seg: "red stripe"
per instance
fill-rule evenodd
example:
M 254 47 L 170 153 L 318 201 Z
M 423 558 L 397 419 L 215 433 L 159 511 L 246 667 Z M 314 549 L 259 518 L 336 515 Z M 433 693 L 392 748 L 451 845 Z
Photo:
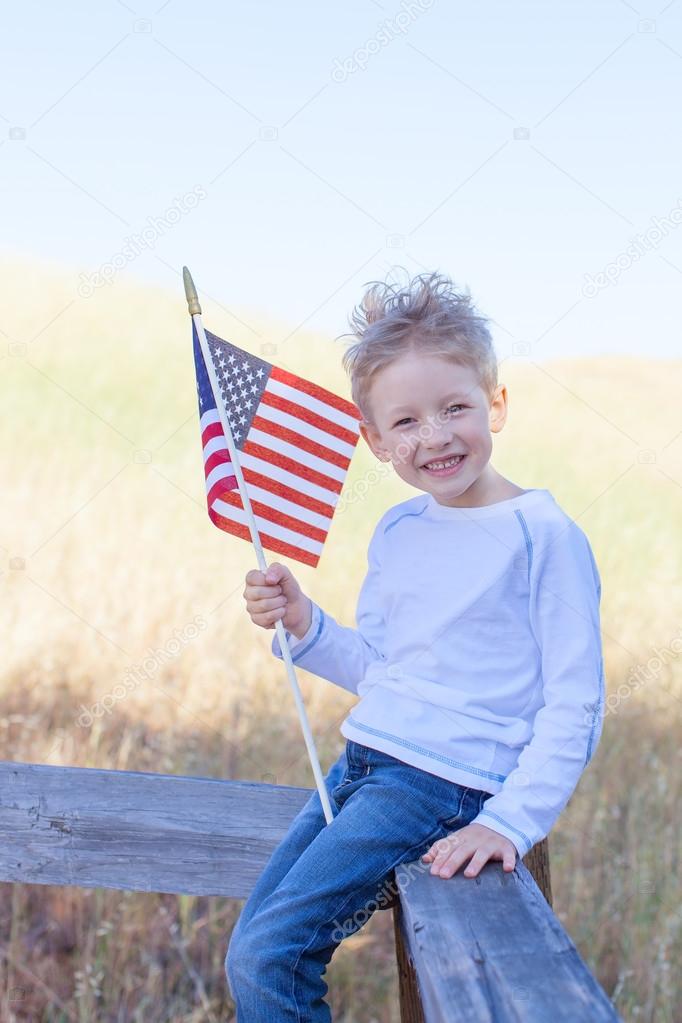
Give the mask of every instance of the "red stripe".
M 212 423 L 207 426 L 202 433 L 202 446 L 205 447 L 208 441 L 216 437 L 220 437 L 225 440 L 222 426 L 220 422 Z
M 263 446 L 247 440 L 242 450 L 247 454 L 254 456 L 265 462 L 275 465 L 310 482 L 333 492 L 340 493 L 343 486 L 342 482 L 327 476 L 290 458 Z
M 353 446 L 358 442 L 358 433 L 347 429 L 338 423 L 319 415 L 307 408 L 266 389 L 261 398 L 261 403 L 270 405 L 324 431 Z
M 262 488 L 285 499 L 331 519 L 334 511 L 334 506 L 330 504 L 319 500 L 256 471 L 248 469 L 246 466 L 242 466 L 242 474 L 246 482 Z M 226 451 L 217 451 L 210 456 L 205 464 L 205 474 L 207 478 L 215 467 L 222 464 L 232 464 L 229 455 Z M 233 490 L 236 485 L 236 476 L 224 477 L 225 480 L 231 479 L 235 482 L 228 488 Z M 225 481 L 221 480 L 214 485 L 218 486 Z
M 312 511 L 325 516 L 331 519 L 334 512 L 334 506 L 314 498 L 300 491 L 285 485 L 258 472 L 242 467 L 244 478 L 247 483 L 261 488 Z
M 343 455 L 314 441 L 295 431 L 257 415 L 253 419 L 251 429 L 259 429 L 268 434 L 291 444 L 342 469 L 347 469 L 350 464 L 350 458 Z
M 270 505 L 257 500 L 251 499 L 251 506 L 254 516 L 266 519 L 282 527 L 307 537 L 321 544 L 325 541 L 328 530 L 323 527 L 316 527 L 298 518 L 294 517 L 274 508 Z M 243 503 L 238 490 L 233 490 L 225 494 L 220 498 L 227 504 L 243 510 Z
M 207 477 L 217 465 L 227 463 L 231 465 L 231 460 L 227 450 L 219 450 L 212 453 L 207 460 L 204 465 L 206 477 Z
M 262 546 L 266 549 L 274 551 L 280 554 L 309 565 L 315 568 L 318 564 L 320 556 L 270 536 L 259 530 L 259 536 Z M 235 522 L 226 518 L 209 508 L 209 515 L 213 523 L 219 528 L 238 537 L 251 541 L 251 535 L 249 527 L 245 524 Z
M 270 375 L 270 379 L 274 379 L 286 384 L 303 392 L 331 406 L 353 418 L 358 420 L 362 418 L 360 411 L 355 404 L 340 397 L 332 392 L 281 368 L 273 366 Z
M 207 494 L 207 501 L 210 507 L 216 499 L 225 499 L 229 493 L 235 490 L 238 486 L 235 475 L 221 479 L 215 483 Z

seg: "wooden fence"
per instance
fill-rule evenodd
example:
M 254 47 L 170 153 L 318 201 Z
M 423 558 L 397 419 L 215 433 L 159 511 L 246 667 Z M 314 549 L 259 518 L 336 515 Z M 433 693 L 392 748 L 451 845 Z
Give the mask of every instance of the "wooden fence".
M 51 766 L 0 761 L 0 881 L 63 885 L 246 898 L 270 856 L 312 791 L 305 788 L 148 773 Z M 465 878 L 461 870 L 446 882 L 419 868 L 420 860 L 398 867 L 393 878 L 397 894 L 392 903 L 402 1023 L 563 1023 L 620 1021 L 618 1015 L 553 912 L 546 841 L 537 844 L 512 873 L 504 873 L 500 861 L 488 862 L 475 879 Z

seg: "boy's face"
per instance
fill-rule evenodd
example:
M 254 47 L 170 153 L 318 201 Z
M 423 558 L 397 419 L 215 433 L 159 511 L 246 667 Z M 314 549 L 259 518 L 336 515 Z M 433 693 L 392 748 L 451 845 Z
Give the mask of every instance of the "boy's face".
M 374 453 L 383 461 L 390 460 L 399 476 L 414 487 L 432 494 L 439 504 L 470 507 L 490 503 L 503 479 L 489 464 L 492 448 L 491 434 L 501 431 L 506 419 L 507 398 L 505 385 L 498 385 L 491 401 L 480 386 L 474 370 L 439 355 L 410 352 L 398 358 L 377 373 L 370 388 L 369 403 L 373 422 L 360 421 L 360 432 Z M 464 455 L 458 466 L 440 471 L 426 469 L 425 464 L 446 460 L 453 455 Z

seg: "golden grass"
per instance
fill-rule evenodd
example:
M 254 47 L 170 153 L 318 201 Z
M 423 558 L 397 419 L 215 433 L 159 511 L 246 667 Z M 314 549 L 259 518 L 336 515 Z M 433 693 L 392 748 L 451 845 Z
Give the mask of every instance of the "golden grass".
M 4 654 L 0 709 L 5 760 L 168 772 L 314 786 L 288 682 L 269 650 L 272 634 L 253 627 L 243 607 L 243 576 L 257 564 L 250 545 L 215 530 L 206 515 L 189 326 L 180 281 L 175 292 L 116 283 L 80 300 L 75 272 L 9 262 L 0 268 L 12 304 L 4 312 L 2 464 L 4 484 L 0 520 Z M 555 909 L 625 1019 L 673 1023 L 682 992 L 673 964 L 680 959 L 679 816 L 680 752 L 677 747 L 682 671 L 670 642 L 679 637 L 682 455 L 678 410 L 682 363 L 612 357 L 538 363 L 510 357 L 499 368 L 510 398 L 510 421 L 495 442 L 494 466 L 521 486 L 546 486 L 589 536 L 603 577 L 602 623 L 608 691 L 622 695 L 607 719 L 598 753 L 550 837 Z M 3 971 L 2 1018 L 60 1020 L 225 1020 L 231 1009 L 221 964 L 239 902 L 5 884 L 2 888 Z M 370 532 L 386 507 L 415 493 L 390 477 L 337 512 L 318 570 L 289 562 L 304 588 L 338 620 L 351 625 Z M 359 934 L 343 943 L 328 969 L 334 1019 L 398 1021 L 391 915 L 378 912 Z M 246 309 L 228 309 L 204 301 L 205 326 L 258 355 L 267 341 L 278 346 L 267 358 L 345 395 L 349 394 L 340 359 L 344 343 L 298 331 Z M 338 727 L 355 698 L 303 671 L 298 676 L 324 769 L 344 746 Z M 79 726 L 77 716 L 199 614 L 207 627 L 90 727 Z M 346 487 L 378 465 L 360 440 Z

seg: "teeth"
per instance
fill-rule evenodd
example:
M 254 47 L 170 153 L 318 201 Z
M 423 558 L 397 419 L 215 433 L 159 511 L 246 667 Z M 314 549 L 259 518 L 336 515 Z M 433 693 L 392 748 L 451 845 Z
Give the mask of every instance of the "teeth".
M 456 456 L 445 462 L 437 462 L 427 463 L 425 467 L 433 469 L 442 469 L 453 465 L 464 456 Z

